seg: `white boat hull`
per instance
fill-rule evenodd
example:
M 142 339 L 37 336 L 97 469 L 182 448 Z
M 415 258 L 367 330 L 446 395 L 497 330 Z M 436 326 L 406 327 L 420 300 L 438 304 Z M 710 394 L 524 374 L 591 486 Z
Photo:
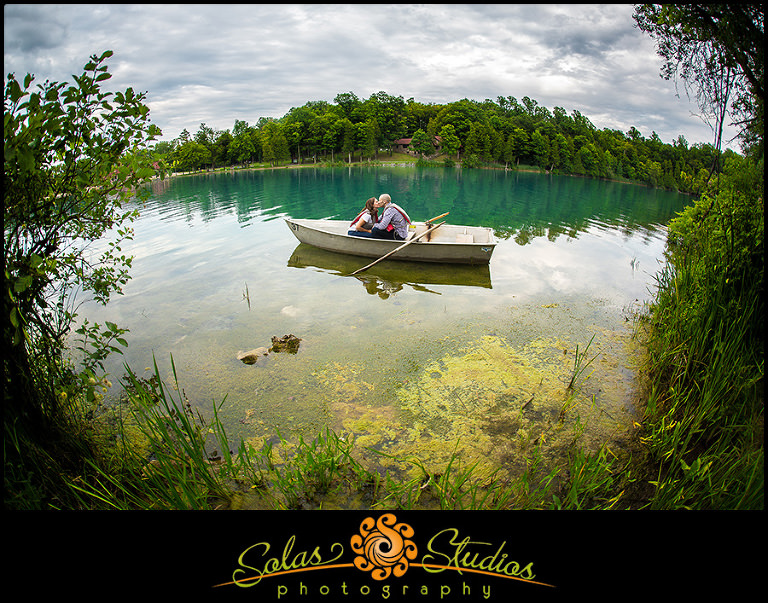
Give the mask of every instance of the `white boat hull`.
M 492 229 L 484 227 L 474 227 L 443 224 L 432 233 L 416 241 L 389 257 L 388 259 L 427 262 L 468 264 L 480 265 L 489 263 L 496 244 Z M 349 223 L 343 220 L 285 218 L 288 227 L 300 242 L 334 252 L 365 257 L 378 258 L 403 245 L 404 241 L 394 241 L 352 236 L 348 235 Z M 415 223 L 411 225 L 409 238 L 422 234 L 426 229 L 425 223 Z

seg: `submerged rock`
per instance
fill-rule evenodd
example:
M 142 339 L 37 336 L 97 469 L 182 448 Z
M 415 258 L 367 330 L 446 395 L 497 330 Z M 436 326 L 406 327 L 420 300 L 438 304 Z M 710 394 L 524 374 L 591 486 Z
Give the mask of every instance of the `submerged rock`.
M 246 352 L 239 352 L 236 358 L 246 364 L 253 365 L 262 357 L 266 357 L 272 352 L 276 353 L 283 352 L 293 354 L 297 353 L 302 340 L 294 335 L 290 334 L 282 337 L 272 336 L 272 344 L 270 348 L 263 347 L 259 347 Z
M 278 353 L 283 352 L 294 354 L 298 352 L 301 339 L 291 334 L 289 335 L 284 335 L 281 339 L 274 335 L 272 338 L 272 345 L 269 351 Z
M 251 365 L 256 363 L 259 357 L 269 355 L 269 350 L 265 347 L 259 347 L 252 350 L 245 352 L 238 352 L 237 359 L 241 361 L 245 364 Z

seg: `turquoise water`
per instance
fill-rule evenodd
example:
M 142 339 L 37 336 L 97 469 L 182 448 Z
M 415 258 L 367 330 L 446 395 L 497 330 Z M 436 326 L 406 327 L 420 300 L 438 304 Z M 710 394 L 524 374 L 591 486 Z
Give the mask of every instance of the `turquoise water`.
M 314 435 L 326 426 L 351 432 L 372 447 L 393 452 L 441 450 L 457 438 L 474 442 L 465 452 L 509 464 L 530 439 L 545 433 L 555 450 L 564 439 L 562 405 L 569 403 L 566 418 L 584 429 L 586 443 L 621 437 L 629 427 L 638 395 L 629 317 L 649 299 L 665 246 L 665 225 L 687 202 L 682 195 L 630 185 L 566 177 L 498 171 L 377 167 L 254 171 L 180 177 L 154 184 L 152 195 L 134 226 L 135 237 L 123 250 L 135 256 L 130 284 L 105 309 L 87 302 L 79 312 L 93 322 L 109 320 L 129 329 L 129 349 L 107 366 L 116 383 L 126 362 L 142 376 L 155 358 L 168 381 L 172 356 L 184 395 L 205 413 L 223 400 L 221 412 L 231 436 L 258 442 L 280 433 Z M 489 267 L 428 266 L 387 261 L 356 277 L 343 276 L 371 261 L 323 252 L 298 244 L 282 217 L 353 219 L 368 197 L 386 192 L 418 221 L 449 212 L 449 222 L 493 227 L 499 242 Z M 238 353 L 271 345 L 271 338 L 290 334 L 302 339 L 298 354 L 272 353 L 250 366 L 238 360 Z M 577 388 L 578 398 L 571 407 L 565 387 L 573 368 L 576 345 L 583 351 L 594 336 L 589 352 L 594 359 Z M 534 400 L 521 415 L 521 401 L 532 395 Z

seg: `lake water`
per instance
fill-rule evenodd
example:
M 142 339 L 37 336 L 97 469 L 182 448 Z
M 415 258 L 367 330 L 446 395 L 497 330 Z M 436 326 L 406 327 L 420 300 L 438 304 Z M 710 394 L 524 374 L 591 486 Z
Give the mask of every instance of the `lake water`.
M 224 399 L 220 412 L 232 441 L 244 438 L 257 446 L 277 436 L 312 438 L 327 426 L 355 436 L 361 456 L 379 469 L 401 470 L 404 465 L 370 450 L 402 457 L 414 453 L 437 470 L 455 450 L 463 464 L 478 461 L 484 466 L 519 472 L 533 447 L 540 443 L 546 459 L 558 459 L 575 440 L 590 450 L 606 441 L 618 447 L 631 426 L 638 398 L 630 317 L 651 295 L 665 245 L 665 225 L 687 202 L 682 195 L 624 184 L 528 173 L 400 167 L 359 167 L 252 171 L 180 177 L 157 183 L 135 226 L 135 239 L 122 249 L 135 257 L 130 284 L 105 308 L 86 303 L 79 312 L 93 322 L 109 320 L 129 329 L 127 353 L 111 358 L 108 369 L 116 383 L 126 361 L 139 375 L 148 376 L 154 355 L 167 382 L 173 357 L 180 385 L 188 399 L 205 414 Z M 353 219 L 368 197 L 387 192 L 418 221 L 449 212 L 449 222 L 493 227 L 499 242 L 489 267 L 438 266 L 386 261 L 355 277 L 344 276 L 372 260 L 338 255 L 299 245 L 282 217 Z M 271 345 L 272 338 L 290 334 L 302 339 L 298 354 L 272 353 L 250 366 L 238 360 L 238 353 Z M 590 363 L 572 391 L 566 387 L 574 371 L 576 347 Z

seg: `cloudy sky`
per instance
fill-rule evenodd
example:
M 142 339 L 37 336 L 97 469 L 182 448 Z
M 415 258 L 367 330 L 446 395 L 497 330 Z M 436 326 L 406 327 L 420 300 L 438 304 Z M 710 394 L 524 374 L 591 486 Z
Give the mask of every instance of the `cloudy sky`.
M 648 138 L 654 130 L 666 144 L 683 135 L 690 144 L 712 142 L 712 132 L 682 89 L 659 77 L 661 60 L 656 54 L 654 41 L 634 27 L 632 5 L 433 4 L 419 5 L 296 5 L 292 4 L 176 5 L 59 5 L 5 4 L 4 9 L 4 70 L 21 80 L 29 72 L 39 80 L 71 81 L 71 74 L 80 72 L 90 55 L 109 49 L 115 53 L 108 63 L 113 76 L 106 89 L 147 91 L 152 121 L 162 129 L 165 141 L 175 139 L 184 128 L 194 135 L 202 122 L 217 130 L 232 129 L 236 119 L 255 124 L 260 117 L 280 117 L 309 101 L 333 101 L 337 94 L 351 91 L 363 100 L 380 91 L 424 103 L 445 103 L 466 98 L 477 100 L 527 96 L 550 110 L 560 106 L 569 114 L 576 109 L 599 127 L 626 131 L 633 126 Z

